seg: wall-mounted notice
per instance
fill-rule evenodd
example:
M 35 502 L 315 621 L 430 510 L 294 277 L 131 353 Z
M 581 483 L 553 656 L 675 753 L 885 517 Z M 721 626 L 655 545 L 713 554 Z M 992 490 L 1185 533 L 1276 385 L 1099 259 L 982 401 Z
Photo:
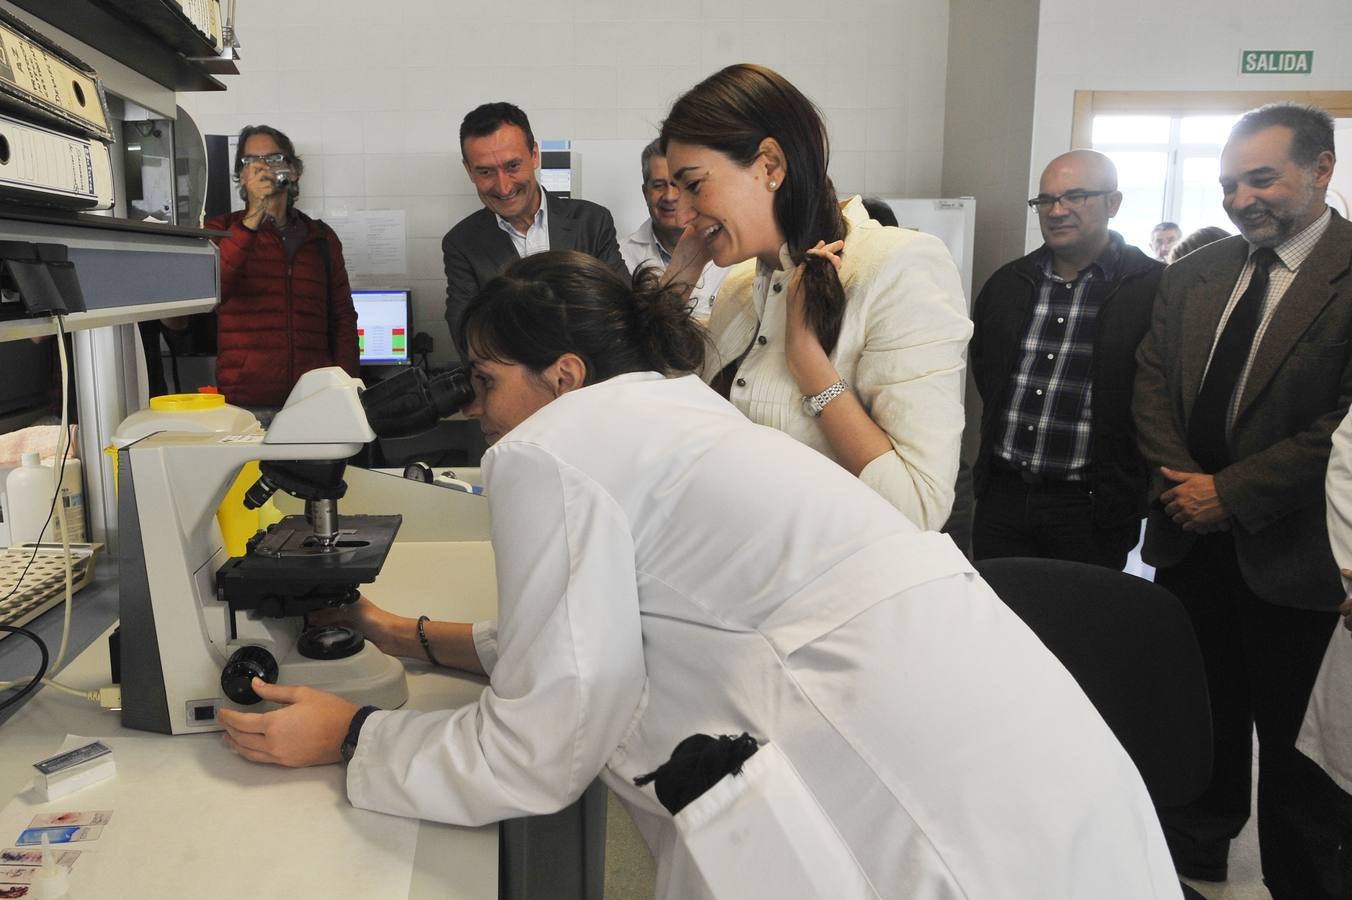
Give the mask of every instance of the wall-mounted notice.
M 341 242 L 348 275 L 400 275 L 408 272 L 405 210 L 353 210 L 349 211 L 326 211 L 323 220 L 335 231 Z
M 1313 63 L 1313 50 L 1244 50 L 1241 54 L 1240 74 L 1289 74 L 1308 75 L 1312 73 Z

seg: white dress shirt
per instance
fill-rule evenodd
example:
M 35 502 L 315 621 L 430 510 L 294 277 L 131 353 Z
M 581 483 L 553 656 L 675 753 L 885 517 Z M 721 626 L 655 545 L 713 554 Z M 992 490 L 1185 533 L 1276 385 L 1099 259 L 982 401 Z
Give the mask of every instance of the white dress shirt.
M 523 258 L 550 250 L 550 244 L 548 226 L 548 205 L 544 190 L 540 189 L 540 206 L 527 231 L 523 234 L 511 223 L 500 215 L 495 216 L 499 227 L 508 234 L 519 256 Z

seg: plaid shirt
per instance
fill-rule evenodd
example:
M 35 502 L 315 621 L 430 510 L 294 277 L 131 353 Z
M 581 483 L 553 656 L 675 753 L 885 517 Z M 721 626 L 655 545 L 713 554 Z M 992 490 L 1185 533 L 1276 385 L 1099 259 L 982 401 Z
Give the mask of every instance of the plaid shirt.
M 1116 233 L 1100 257 L 1069 282 L 1055 275 L 1051 251 L 1044 252 L 1036 303 L 1022 340 L 1020 360 L 1013 376 L 995 455 L 1015 468 L 1058 479 L 1075 481 L 1087 479 L 1092 431 L 1092 364 L 1098 313 L 1116 278 L 1122 240 Z

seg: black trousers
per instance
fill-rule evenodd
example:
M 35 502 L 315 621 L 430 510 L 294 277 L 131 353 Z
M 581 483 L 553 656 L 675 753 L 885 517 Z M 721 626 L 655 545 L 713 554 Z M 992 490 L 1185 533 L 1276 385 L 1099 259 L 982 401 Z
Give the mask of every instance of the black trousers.
M 1246 822 L 1250 813 L 1253 731 L 1257 730 L 1259 750 L 1258 830 L 1263 877 L 1275 900 L 1346 900 L 1352 896 L 1352 883 L 1344 883 L 1350 847 L 1339 847 L 1349 836 L 1349 800 L 1322 770 L 1295 748 L 1295 741 L 1337 614 L 1279 606 L 1260 599 L 1247 587 L 1240 573 L 1231 534 L 1202 535 L 1188 556 L 1177 565 L 1157 570 L 1156 582 L 1180 598 L 1195 627 L 1209 684 L 1214 744 L 1212 781 L 1203 794 L 1188 806 L 1159 810 L 1174 862 L 1182 874 L 1214 880 L 1225 880 L 1229 844 Z
M 972 529 L 972 555 L 975 560 L 1002 557 L 1052 558 L 1088 563 L 1121 570 L 1139 537 L 1140 524 L 1137 520 L 1115 528 L 1100 528 L 1095 525 L 1092 513 L 1092 497 L 1086 484 L 1069 482 L 1025 483 L 1018 474 L 993 468 L 988 479 L 986 490 L 977 502 Z

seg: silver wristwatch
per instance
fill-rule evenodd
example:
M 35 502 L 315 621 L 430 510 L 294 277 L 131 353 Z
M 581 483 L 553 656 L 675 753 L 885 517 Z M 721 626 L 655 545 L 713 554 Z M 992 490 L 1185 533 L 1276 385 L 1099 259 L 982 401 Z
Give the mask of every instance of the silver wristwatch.
M 827 405 L 833 400 L 845 392 L 849 387 L 845 379 L 840 379 L 818 394 L 802 398 L 803 408 L 806 414 L 815 418 L 820 416 Z

